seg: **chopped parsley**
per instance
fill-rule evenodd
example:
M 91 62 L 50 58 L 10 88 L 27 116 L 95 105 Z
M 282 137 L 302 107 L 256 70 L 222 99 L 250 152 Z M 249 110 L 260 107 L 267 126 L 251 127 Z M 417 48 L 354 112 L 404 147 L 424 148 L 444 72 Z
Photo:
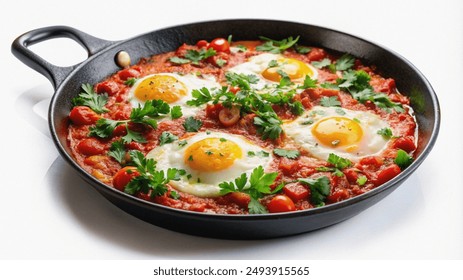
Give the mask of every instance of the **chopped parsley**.
M 310 193 L 310 202 L 316 206 L 317 207 L 324 206 L 326 198 L 330 193 L 331 188 L 330 184 L 330 180 L 326 176 L 322 176 L 315 179 L 311 178 L 299 178 L 298 181 L 309 186 L 311 192 Z
M 186 117 L 184 124 L 183 122 L 183 126 L 186 132 L 198 132 L 202 125 L 202 121 L 198 120 L 191 116 L 187 118 Z
M 183 116 L 182 109 L 183 108 L 179 105 L 176 105 L 171 108 L 171 118 L 173 119 L 177 119 Z
M 358 176 L 357 181 L 356 179 L 356 183 L 360 186 L 363 186 L 367 181 L 368 180 L 366 176 L 362 175 L 363 176 Z
M 136 83 L 138 79 L 136 78 L 131 77 L 133 78 L 128 78 L 124 83 L 125 85 L 132 86 Z
M 401 149 L 400 148 L 397 152 L 396 158 L 394 159 L 394 163 L 395 163 L 399 166 L 401 170 L 403 170 L 409 166 L 413 161 L 413 157 L 408 154 L 408 153 Z
M 312 62 L 312 65 L 317 68 L 320 69 L 321 69 L 330 65 L 331 65 L 331 60 L 327 58 L 324 58 L 324 59 L 320 61 L 316 61 Z
M 187 50 L 186 54 L 185 54 L 184 58 L 181 58 L 176 56 L 169 58 L 170 62 L 177 64 L 182 64 L 191 63 L 195 65 L 199 65 L 199 62 L 212 56 L 216 55 L 216 51 L 214 49 L 210 48 L 206 50 L 204 49 L 198 50 L 200 51 L 194 50 Z
M 393 136 L 392 130 L 388 127 L 384 127 L 386 128 L 383 128 L 377 131 L 377 134 L 382 136 L 385 140 L 388 140 L 392 138 Z
M 296 150 L 289 150 L 276 148 L 276 149 L 273 150 L 273 153 L 281 157 L 285 157 L 291 159 L 295 159 L 299 157 L 300 156 L 300 152 Z
M 333 153 L 330 153 L 328 157 L 327 162 L 334 166 L 335 167 L 319 167 L 315 170 L 320 171 L 324 171 L 333 172 L 333 175 L 340 177 L 344 175 L 344 174 L 341 170 L 348 167 L 352 166 L 352 162 L 348 159 L 340 157 Z M 336 143 L 332 143 L 335 147 Z
M 176 135 L 175 135 L 169 132 L 163 131 L 160 137 L 160 144 L 161 146 L 165 144 L 171 143 L 179 139 L 178 138 Z
M 118 162 L 121 164 L 125 161 L 125 153 L 126 155 L 124 140 L 120 139 L 120 140 L 112 142 L 111 145 L 109 152 L 108 151 L 107 155 L 113 158 Z
M 325 107 L 339 107 L 341 106 L 341 102 L 339 101 L 337 96 L 332 96 L 328 97 L 324 96 L 320 99 L 320 104 Z
M 263 150 L 255 152 L 253 151 L 248 151 L 247 155 L 249 156 L 247 157 L 252 157 L 256 156 L 261 157 L 269 157 L 270 154 L 267 152 Z
M 297 36 L 294 40 L 293 37 L 289 37 L 280 41 L 271 39 L 263 36 L 258 36 L 261 40 L 265 41 L 265 43 L 256 47 L 256 51 L 261 51 L 268 52 L 276 54 L 282 53 L 284 51 L 292 47 L 296 44 L 300 37 L 301 36 Z
M 82 84 L 81 87 L 83 91 L 78 96 L 73 98 L 71 102 L 73 106 L 86 106 L 90 108 L 97 113 L 101 114 L 109 111 L 105 106 L 108 100 L 108 96 L 106 93 L 102 94 L 97 94 L 93 89 L 92 85 L 88 84 Z

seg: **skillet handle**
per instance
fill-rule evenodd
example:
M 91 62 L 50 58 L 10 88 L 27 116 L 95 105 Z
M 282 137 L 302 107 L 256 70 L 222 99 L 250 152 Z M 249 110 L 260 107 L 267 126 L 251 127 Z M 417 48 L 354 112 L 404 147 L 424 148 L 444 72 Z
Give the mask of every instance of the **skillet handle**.
M 20 36 L 12 42 L 11 50 L 14 55 L 25 64 L 43 75 L 50 80 L 55 90 L 74 69 L 78 67 L 81 63 L 67 67 L 61 67 L 50 63 L 30 50 L 28 47 L 37 43 L 51 39 L 58 38 L 70 38 L 78 43 L 87 50 L 88 58 L 116 42 L 113 41 L 109 41 L 97 38 L 74 28 L 66 26 L 50 26 L 29 31 Z

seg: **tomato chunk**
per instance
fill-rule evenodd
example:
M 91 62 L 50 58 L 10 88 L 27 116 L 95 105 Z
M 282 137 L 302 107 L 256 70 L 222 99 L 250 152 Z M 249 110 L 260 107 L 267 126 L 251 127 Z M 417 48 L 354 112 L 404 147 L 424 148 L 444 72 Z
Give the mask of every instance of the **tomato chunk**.
M 291 198 L 294 201 L 298 201 L 304 199 L 305 199 L 309 196 L 309 192 L 307 188 L 301 184 L 299 183 L 291 183 L 284 186 L 283 189 L 284 194 Z
M 96 87 L 96 92 L 101 94 L 102 93 L 106 93 L 110 96 L 112 96 L 119 92 L 119 87 L 117 83 L 112 81 L 104 81 L 106 82 L 99 83 Z
M 399 166 L 395 164 L 391 164 L 380 171 L 379 172 L 375 181 L 375 184 L 379 186 L 380 185 L 390 180 L 399 174 L 400 174 L 401 170 Z
M 118 73 L 120 79 L 125 81 L 126 80 L 130 78 L 136 78 L 140 76 L 140 72 L 138 70 L 130 68 L 122 70 Z
M 77 148 L 79 152 L 85 155 L 90 156 L 101 154 L 104 152 L 104 146 L 101 142 L 94 138 L 90 138 L 83 140 L 77 144 Z
M 408 153 L 413 151 L 416 149 L 416 145 L 415 144 L 412 136 L 405 136 L 403 137 L 397 138 L 394 142 L 392 146 L 396 148 L 401 149 L 407 152 Z
M 285 195 L 276 195 L 267 205 L 268 211 L 271 213 L 286 212 L 295 211 L 296 209 L 294 202 L 287 196 Z
M 72 122 L 77 125 L 92 125 L 96 123 L 96 122 L 100 117 L 99 115 L 88 107 L 84 106 L 75 106 L 71 111 L 69 116 Z
M 113 179 L 113 186 L 117 189 L 121 191 L 124 191 L 126 185 L 134 178 L 140 175 L 140 174 L 135 167 L 130 166 L 126 166 L 118 171 L 114 176 Z

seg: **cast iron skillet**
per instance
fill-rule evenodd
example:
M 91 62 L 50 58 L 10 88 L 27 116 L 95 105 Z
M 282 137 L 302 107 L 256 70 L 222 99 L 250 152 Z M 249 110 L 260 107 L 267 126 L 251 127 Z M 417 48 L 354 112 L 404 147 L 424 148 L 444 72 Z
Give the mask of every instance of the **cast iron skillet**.
M 158 226 L 185 233 L 218 238 L 237 239 L 256 239 L 278 237 L 297 234 L 318 229 L 340 222 L 353 216 L 371 206 L 395 190 L 423 161 L 430 151 L 437 137 L 440 123 L 440 110 L 436 95 L 426 78 L 408 61 L 392 51 L 360 38 L 351 35 L 321 27 L 291 22 L 264 20 L 224 20 L 221 21 L 202 22 L 172 27 L 154 31 L 124 41 L 108 41 L 96 38 L 78 30 L 64 26 L 55 26 L 36 29 L 21 35 L 12 43 L 12 52 L 20 60 L 49 79 L 55 90 L 49 109 L 49 126 L 54 143 L 62 156 L 82 177 L 105 197 L 121 209 L 141 219 Z M 353 55 L 362 59 L 367 63 L 377 65 L 383 74 L 394 78 L 401 92 L 411 97 L 419 128 L 419 141 L 415 162 L 394 179 L 367 193 L 338 203 L 319 208 L 282 214 L 246 215 L 223 215 L 199 213 L 175 209 L 147 202 L 124 193 L 103 184 L 84 171 L 74 160 L 66 142 L 66 125 L 71 106 L 70 100 L 80 92 L 81 83 L 95 84 L 120 69 L 115 63 L 115 57 L 118 52 L 123 50 L 129 53 L 134 63 L 141 58 L 174 50 L 184 43 L 194 44 L 201 39 L 211 40 L 217 37 L 224 37 L 233 34 L 233 40 L 256 40 L 260 35 L 278 39 L 301 35 L 301 45 L 317 46 Z M 88 52 L 88 59 L 81 63 L 70 67 L 59 67 L 49 63 L 28 49 L 28 46 L 57 37 L 71 38 L 81 44 Z

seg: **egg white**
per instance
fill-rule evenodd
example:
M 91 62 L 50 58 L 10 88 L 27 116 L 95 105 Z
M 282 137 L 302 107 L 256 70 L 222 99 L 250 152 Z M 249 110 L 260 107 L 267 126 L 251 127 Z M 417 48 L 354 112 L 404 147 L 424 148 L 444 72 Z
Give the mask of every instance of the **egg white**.
M 355 111 L 338 107 L 330 107 L 314 106 L 314 107 L 293 121 L 283 124 L 283 129 L 287 137 L 291 138 L 295 143 L 318 159 L 327 160 L 330 153 L 334 153 L 339 156 L 346 158 L 352 161 L 356 162 L 361 158 L 368 156 L 377 155 L 381 153 L 387 147 L 388 141 L 377 133 L 380 129 L 387 128 L 391 128 L 387 121 L 383 120 L 378 116 L 370 112 L 362 111 Z M 311 132 L 314 125 L 319 121 L 327 117 L 335 117 L 333 116 L 345 117 L 358 122 L 363 131 L 363 136 L 358 144 L 359 148 L 353 152 L 348 152 L 343 147 L 327 146 L 319 142 L 315 136 Z
M 176 101 L 169 104 L 171 107 L 178 105 L 182 107 L 182 112 L 184 117 L 195 116 L 197 112 L 203 109 L 203 107 L 190 106 L 185 103 L 192 98 L 191 92 L 196 89 L 198 90 L 204 87 L 211 89 L 216 88 L 221 88 L 220 84 L 216 81 L 215 77 L 211 75 L 203 75 L 200 77 L 194 74 L 190 74 L 180 75 L 176 73 L 158 73 L 156 74 L 148 75 L 144 77 L 137 80 L 130 90 L 128 94 L 128 99 L 134 109 L 144 105 L 145 101 L 139 99 L 135 96 L 135 92 L 138 86 L 146 79 L 154 76 L 161 75 L 169 76 L 173 77 L 183 83 L 187 89 L 187 94 L 183 97 Z
M 242 173 L 251 174 L 253 169 L 261 165 L 265 170 L 273 159 L 272 153 L 253 143 L 241 136 L 237 135 L 219 132 L 200 132 L 189 138 L 180 139 L 172 143 L 162 145 L 155 148 L 148 153 L 146 157 L 154 159 L 157 163 L 157 170 L 166 170 L 170 168 L 184 169 L 189 176 L 184 176 L 178 181 L 171 181 L 170 185 L 179 191 L 191 194 L 200 197 L 215 197 L 220 196 L 220 188 L 217 186 L 222 182 L 232 181 L 241 175 Z M 184 162 L 184 155 L 189 146 L 197 142 L 207 138 L 222 138 L 235 143 L 242 149 L 242 158 L 235 160 L 232 166 L 226 169 L 217 171 L 202 171 L 194 170 Z M 178 145 L 184 143 L 180 141 L 186 141 L 187 145 Z M 261 151 L 265 151 L 265 155 L 262 155 Z

